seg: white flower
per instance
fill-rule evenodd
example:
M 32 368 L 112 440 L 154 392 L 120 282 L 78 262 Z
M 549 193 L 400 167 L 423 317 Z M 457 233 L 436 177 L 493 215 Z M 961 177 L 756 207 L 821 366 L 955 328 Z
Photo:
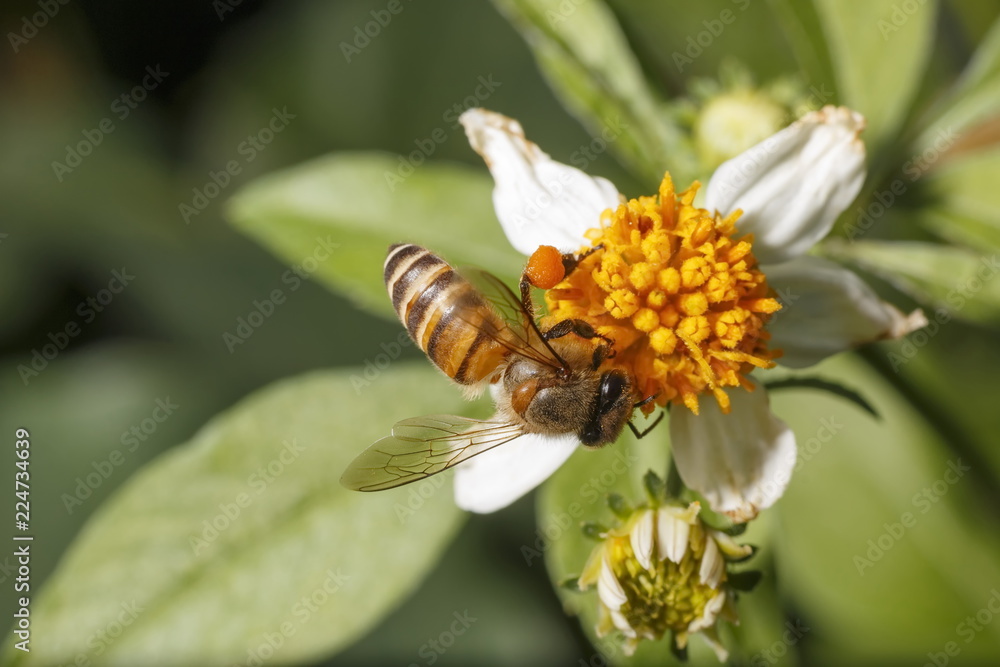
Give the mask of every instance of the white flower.
M 578 580 L 578 588 L 585 590 L 596 584 L 599 603 L 599 620 L 597 631 L 600 637 L 616 629 L 624 638 L 624 652 L 630 656 L 642 639 L 657 641 L 669 632 L 676 649 L 685 650 L 690 634 L 700 633 L 715 651 L 721 662 L 729 656 L 717 636 L 717 620 L 721 618 L 738 623 L 732 592 L 728 584 L 727 562 L 748 558 L 753 552 L 752 547 L 737 544 L 730 536 L 706 526 L 698 517 L 700 504 L 692 503 L 686 507 L 671 504 L 637 509 L 622 526 L 601 534 L 602 541 L 593 551 Z
M 766 392 L 735 369 L 774 365 L 767 347 L 783 351 L 777 362 L 795 368 L 810 366 L 830 355 L 878 339 L 899 337 L 927 323 L 920 310 L 907 316 L 881 299 L 855 274 L 831 262 L 804 254 L 829 232 L 840 213 L 856 198 L 864 180 L 863 116 L 846 108 L 826 107 L 807 116 L 719 167 L 708 184 L 704 209 L 693 207 L 695 188 L 676 195 L 668 174 L 657 197 L 625 201 L 610 182 L 557 162 L 525 138 L 521 125 L 509 118 L 483 109 L 470 109 L 460 117 L 473 148 L 484 158 L 495 180 L 494 207 L 511 245 L 528 255 L 544 244 L 572 253 L 595 242 L 595 229 L 607 233 L 617 223 L 627 239 L 639 216 L 678 217 L 691 222 L 686 230 L 657 228 L 661 241 L 644 238 L 641 261 L 621 261 L 604 277 L 606 325 L 596 327 L 616 341 L 616 363 L 660 369 L 646 379 L 650 394 L 663 393 L 658 402 L 673 402 L 669 429 L 677 468 L 686 485 L 704 496 L 714 510 L 744 522 L 775 502 L 787 486 L 796 458 L 795 434 L 771 412 Z M 567 459 L 577 444 L 574 438 L 542 443 L 534 435 L 478 456 L 456 471 L 456 501 L 467 510 L 491 511 L 509 504 L 545 479 Z M 710 309 L 715 301 L 733 304 L 735 293 L 740 306 L 724 317 Z M 666 240 L 675 237 L 707 256 L 692 258 Z M 674 268 L 656 263 L 670 243 Z M 664 360 L 683 357 L 684 368 L 663 370 Z M 726 272 L 713 275 L 717 252 L 724 254 Z M 630 357 L 628 350 L 641 338 L 648 343 Z M 758 292 L 771 288 L 782 303 L 780 312 L 776 300 Z M 752 251 L 738 236 L 753 233 Z M 697 400 L 703 392 L 717 400 Z

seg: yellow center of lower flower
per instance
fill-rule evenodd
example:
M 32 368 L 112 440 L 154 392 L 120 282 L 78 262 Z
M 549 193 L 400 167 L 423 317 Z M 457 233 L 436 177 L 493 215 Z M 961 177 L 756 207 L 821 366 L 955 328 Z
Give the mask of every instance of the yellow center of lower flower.
M 692 205 L 699 186 L 697 182 L 684 192 L 676 194 L 669 173 L 663 178 L 658 195 L 634 199 L 602 214 L 601 227 L 587 232 L 593 247 L 602 247 L 584 258 L 572 273 L 545 294 L 551 320 L 584 319 L 615 343 L 616 356 L 608 363 L 631 372 L 640 397 L 656 395 L 655 404 L 682 403 L 697 415 L 699 393 L 712 392 L 723 411 L 729 412 L 729 399 L 723 387 L 751 386 L 744 376 L 755 367 L 771 367 L 778 352 L 767 349 L 768 333 L 763 329 L 770 315 L 781 307 L 777 300 L 768 296 L 768 286 L 752 252 L 752 234 L 733 239 L 740 210 L 724 217 Z M 655 408 L 652 403 L 643 408 L 648 412 Z
M 639 637 L 658 639 L 668 630 L 682 635 L 688 632 L 692 622 L 704 616 L 706 605 L 718 595 L 724 594 L 721 583 L 725 581 L 724 572 L 718 589 L 701 582 L 699 570 L 708 537 L 699 525 L 691 526 L 689 547 L 679 563 L 653 558 L 652 570 L 645 569 L 636 558 L 628 536 L 612 538 L 607 546 L 612 569 L 625 594 L 626 600 L 619 610 Z

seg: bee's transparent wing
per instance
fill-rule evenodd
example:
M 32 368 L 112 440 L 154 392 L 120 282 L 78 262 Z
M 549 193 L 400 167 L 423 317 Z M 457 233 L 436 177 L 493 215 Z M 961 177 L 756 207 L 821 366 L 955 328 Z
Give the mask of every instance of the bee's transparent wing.
M 491 337 L 498 343 L 513 353 L 554 369 L 570 370 L 567 364 L 555 351 L 542 335 L 535 321 L 535 313 L 527 311 L 519 297 L 501 280 L 489 272 L 473 267 L 462 267 L 457 271 L 467 280 L 485 297 L 495 312 L 500 315 L 506 326 L 505 330 Z
M 339 481 L 346 488 L 359 491 L 375 491 L 389 489 L 421 480 L 450 468 L 476 455 L 510 441 L 522 435 L 521 426 L 511 423 L 475 420 L 451 415 L 430 415 L 402 420 L 394 425 L 391 436 L 380 439 L 365 450 L 352 461 Z

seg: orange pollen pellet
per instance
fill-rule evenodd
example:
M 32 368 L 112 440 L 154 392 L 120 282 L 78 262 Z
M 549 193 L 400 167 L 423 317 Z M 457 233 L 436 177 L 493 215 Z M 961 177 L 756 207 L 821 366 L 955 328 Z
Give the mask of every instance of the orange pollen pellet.
M 562 253 L 554 246 L 542 245 L 530 256 L 525 271 L 526 276 L 531 284 L 542 289 L 551 289 L 561 282 L 565 276 L 565 270 L 562 260 Z

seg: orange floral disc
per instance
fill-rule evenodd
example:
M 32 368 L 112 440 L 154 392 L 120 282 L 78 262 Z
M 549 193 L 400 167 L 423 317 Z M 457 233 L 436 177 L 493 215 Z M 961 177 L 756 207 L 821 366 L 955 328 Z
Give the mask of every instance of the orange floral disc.
M 617 354 L 609 363 L 632 373 L 641 398 L 655 394 L 657 399 L 643 408 L 649 413 L 657 405 L 682 404 L 697 414 L 699 394 L 711 392 L 724 412 L 729 412 L 729 399 L 724 387 L 754 387 L 745 376 L 755 367 L 769 368 L 781 352 L 767 349 L 768 334 L 763 327 L 781 305 L 773 296 L 752 252 L 753 235 L 734 238 L 740 210 L 725 217 L 691 205 L 700 186 L 697 182 L 684 192 L 676 193 L 668 172 L 661 183 L 658 195 L 635 198 L 603 213 L 600 227 L 586 233 L 593 246 L 603 246 L 582 260 L 574 271 L 545 294 L 551 322 L 569 318 L 583 319 L 614 341 Z M 551 251 L 537 250 L 528 263 L 551 269 Z

